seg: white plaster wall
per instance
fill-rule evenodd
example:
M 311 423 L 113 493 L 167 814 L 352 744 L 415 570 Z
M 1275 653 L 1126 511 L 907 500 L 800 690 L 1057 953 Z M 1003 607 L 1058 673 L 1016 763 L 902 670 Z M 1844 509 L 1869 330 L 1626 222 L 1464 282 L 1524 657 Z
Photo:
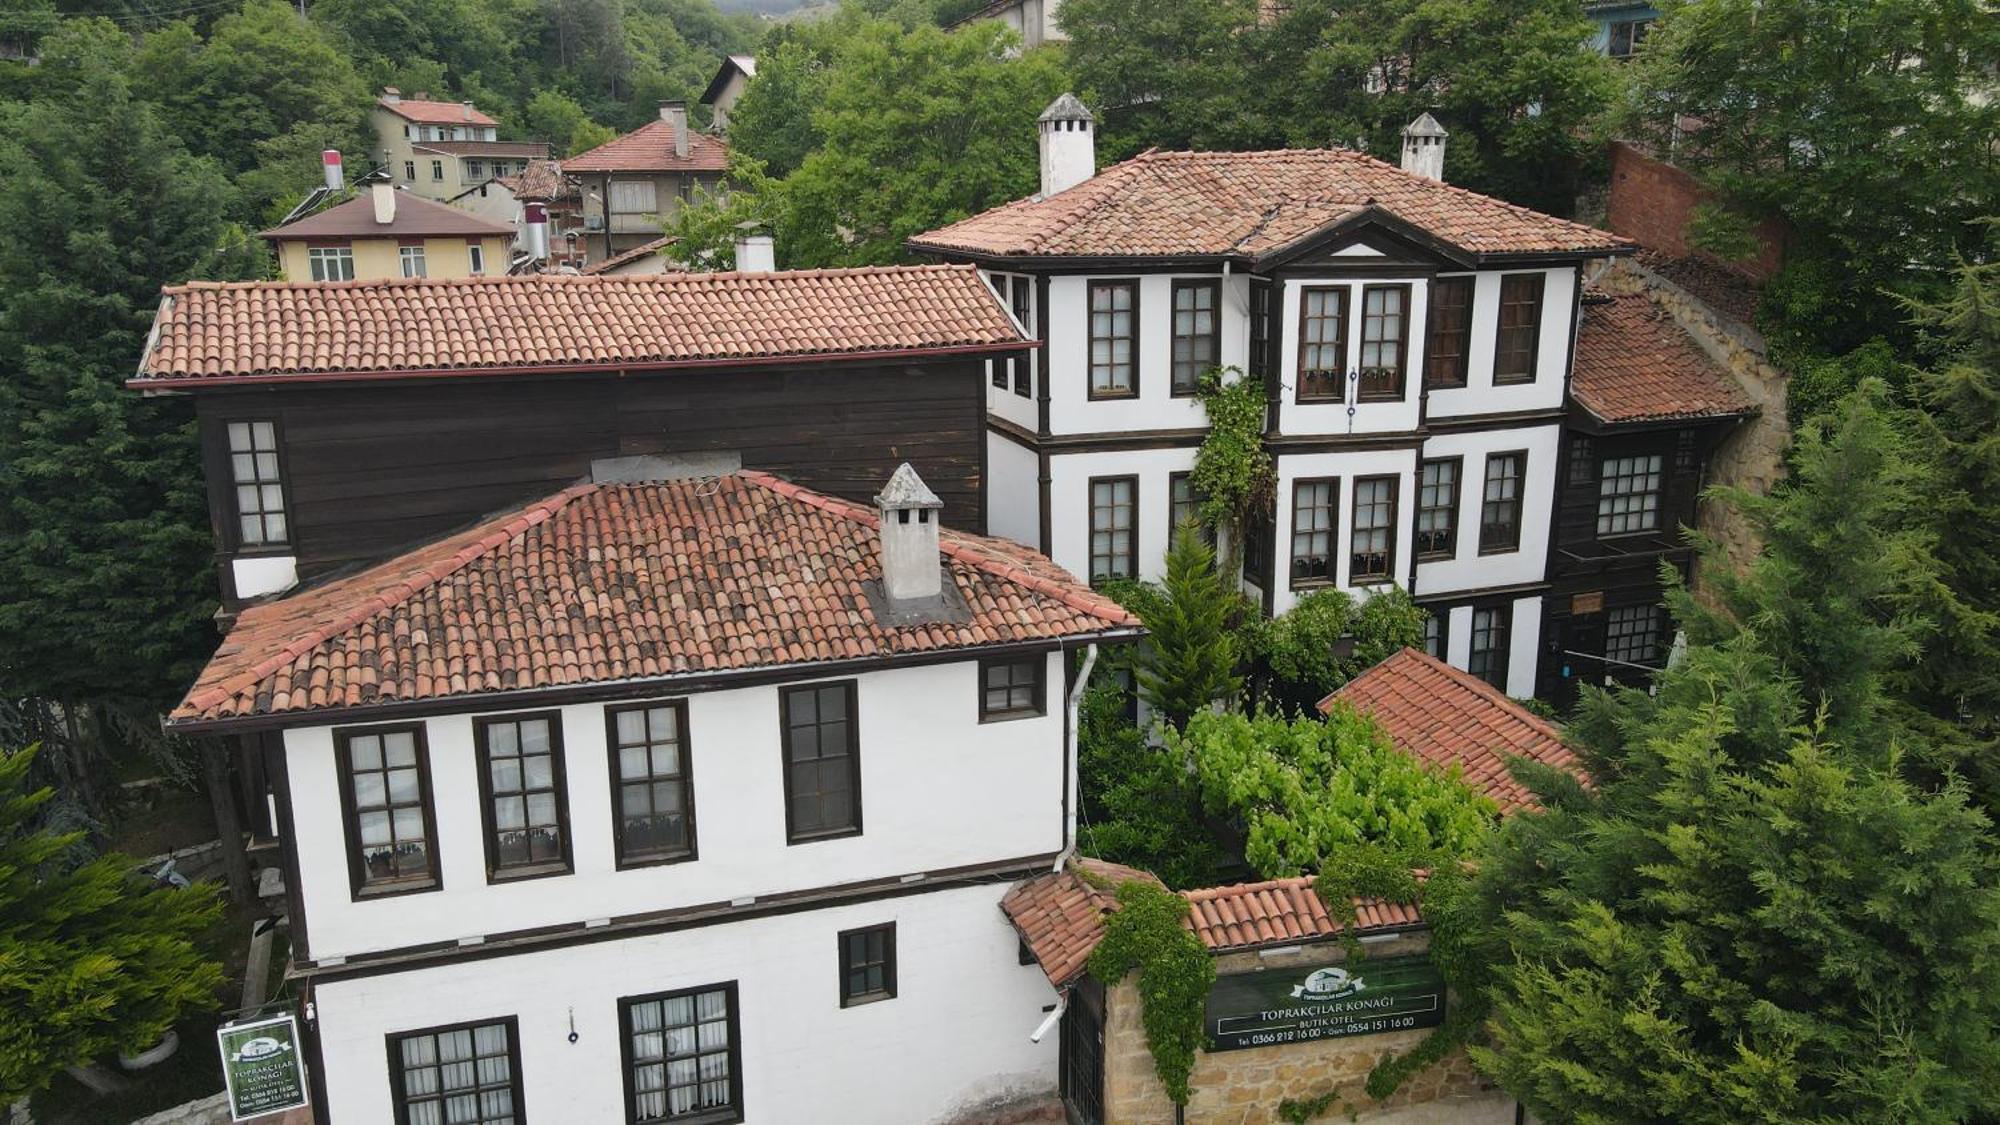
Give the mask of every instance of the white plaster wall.
M 1563 405 L 1570 352 L 1576 277 L 1574 266 L 1540 270 L 1485 271 L 1475 276 L 1473 313 L 1466 388 L 1431 390 L 1426 412 L 1433 418 L 1489 413 L 1558 409 Z M 1499 295 L 1503 273 L 1542 272 L 1545 276 L 1540 334 L 1536 356 L 1536 379 L 1530 383 L 1496 386 L 1492 382 L 1497 335 Z
M 1069 275 L 1051 279 L 1047 355 L 1051 395 L 1050 432 L 1060 434 L 1203 428 L 1207 417 L 1195 397 L 1172 397 L 1171 386 L 1172 280 L 1217 278 L 1217 274 L 1162 274 L 1132 275 Z M 1136 279 L 1139 283 L 1139 397 L 1089 401 L 1089 281 Z M 1248 278 L 1235 272 L 1222 282 L 1220 366 L 1246 367 L 1248 351 Z
M 1290 581 L 1291 538 L 1294 482 L 1302 478 L 1339 477 L 1338 521 L 1333 545 L 1337 574 L 1334 586 L 1362 599 L 1381 587 L 1371 586 L 1353 587 L 1349 581 L 1349 536 L 1352 529 L 1353 482 L 1356 477 L 1391 475 L 1399 477 L 1393 586 L 1406 584 L 1413 532 L 1414 475 L 1417 459 L 1415 449 L 1398 449 L 1283 455 L 1276 462 L 1278 480 L 1274 523 L 1276 528 L 1276 588 L 1273 603 L 1274 614 L 1285 614 L 1301 597 L 1319 587 L 1293 590 Z
M 1457 553 L 1453 559 L 1418 563 L 1415 592 L 1425 597 L 1451 592 L 1543 581 L 1546 577 L 1548 540 L 1555 499 L 1560 425 L 1548 424 L 1536 427 L 1502 429 L 1435 435 L 1424 443 L 1423 458 L 1463 457 L 1457 524 Z M 1479 551 L 1479 520 L 1486 459 L 1488 453 L 1526 449 L 1527 455 L 1522 487 L 1523 507 L 1519 550 L 1482 556 Z M 1406 505 L 1401 515 L 1415 528 L 1415 498 Z
M 1414 431 L 1418 424 L 1423 348 L 1427 323 L 1428 283 L 1424 277 L 1411 275 L 1361 278 L 1309 277 L 1285 280 L 1282 299 L 1282 333 L 1278 369 L 1281 379 L 1280 431 L 1286 435 L 1377 434 Z M 1409 342 L 1403 399 L 1391 402 L 1355 402 L 1351 419 L 1347 402 L 1297 403 L 1300 320 L 1304 289 L 1346 285 L 1348 289 L 1347 371 L 1357 370 L 1360 364 L 1362 291 L 1366 285 L 1403 284 L 1410 285 Z M 1353 400 L 1357 389 L 1350 383 L 1346 398 Z
M 989 431 L 985 437 L 988 447 L 986 508 L 989 534 L 1013 540 L 1039 550 L 1040 513 L 1039 465 L 1036 453 L 1000 434 Z
M 1540 634 L 1543 618 L 1543 597 L 1536 595 L 1514 599 L 1510 637 L 1511 641 L 1506 692 L 1511 696 L 1526 698 L 1534 695 L 1540 655 Z
M 1027 1038 L 1056 997 L 1037 966 L 1017 964 L 1015 935 L 996 905 L 1008 886 L 990 883 L 886 900 L 319 985 L 316 1002 L 332 1120 L 342 1125 L 393 1120 L 385 1038 L 393 1033 L 508 1016 L 517 1017 L 524 1121 L 604 1123 L 625 1121 L 618 999 L 737 981 L 745 1121 L 753 1125 L 927 1123 L 987 1098 L 1055 1086 L 1057 1035 L 1032 1045 Z M 842 1010 L 838 999 L 836 936 L 841 930 L 893 921 L 897 928 L 897 996 Z M 566 1041 L 573 1017 L 578 1042 Z
M 526 251 L 526 232 L 523 222 L 525 209 L 508 188 L 496 182 L 489 182 L 483 185 L 485 194 L 481 195 L 477 188 L 452 200 L 451 206 L 492 221 L 511 225 L 515 231 L 513 250 Z M 487 273 L 494 274 L 504 272 L 506 263 L 489 264 Z
M 1040 432 L 1038 396 L 1043 363 L 1040 349 L 1029 353 L 1026 361 L 1032 370 L 1031 393 L 1025 396 L 1013 391 L 1011 376 L 1006 387 L 997 387 L 993 384 L 994 370 L 1008 367 L 1006 359 L 987 360 L 984 365 L 986 403 L 989 414 L 1003 419 L 1031 433 Z M 1012 317 L 1012 304 L 995 286 L 996 271 L 980 271 L 983 277 Z M 1038 331 L 1034 322 L 1035 311 L 1031 300 L 1028 322 L 1019 325 L 1023 335 L 1033 339 Z M 1034 287 L 1034 279 L 1027 275 L 1011 275 L 1011 283 Z
M 1050 464 L 1051 558 L 1073 574 L 1087 581 L 1089 577 L 1089 483 L 1092 477 L 1136 475 L 1138 486 L 1138 578 L 1156 580 L 1164 575 L 1164 562 L 1170 539 L 1170 474 L 1193 470 L 1195 448 L 1181 448 L 1053 455 Z
M 429 763 L 443 887 L 434 891 L 352 902 L 331 727 L 300 728 L 285 732 L 299 867 L 315 959 L 993 862 L 1060 850 L 1063 763 L 1060 656 L 1047 656 L 1048 714 L 1031 719 L 979 723 L 977 660 L 869 673 L 857 678 L 863 834 L 787 846 L 777 685 L 687 695 L 698 860 L 615 871 L 604 708 L 596 704 L 562 707 L 568 808 L 574 869 L 570 874 L 488 885 L 471 714 L 427 720 Z

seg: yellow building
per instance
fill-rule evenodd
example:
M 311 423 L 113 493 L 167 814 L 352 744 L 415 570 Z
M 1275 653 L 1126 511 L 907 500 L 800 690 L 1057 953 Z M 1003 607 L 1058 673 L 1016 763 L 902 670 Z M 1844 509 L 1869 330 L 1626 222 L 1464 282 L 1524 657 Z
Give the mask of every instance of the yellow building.
M 294 281 L 370 280 L 415 277 L 450 278 L 507 273 L 515 231 L 509 226 L 398 190 L 388 183 L 377 181 L 356 198 L 261 234 L 274 247 L 284 279 Z
M 393 87 L 385 87 L 371 111 L 371 123 L 378 141 L 374 157 L 401 188 L 443 202 L 495 176 L 521 173 L 530 160 L 547 160 L 550 146 L 538 141 L 505 141 L 498 139 L 498 122 L 468 102 L 429 101 L 422 93 L 406 99 Z

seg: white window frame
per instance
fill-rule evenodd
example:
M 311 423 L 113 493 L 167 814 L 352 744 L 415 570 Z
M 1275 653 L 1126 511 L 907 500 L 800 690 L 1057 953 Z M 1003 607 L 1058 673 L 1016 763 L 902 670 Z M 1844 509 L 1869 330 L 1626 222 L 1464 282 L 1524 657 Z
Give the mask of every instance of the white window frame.
M 308 247 L 309 279 L 315 282 L 353 280 L 355 274 L 352 247 Z
M 420 245 L 401 245 L 397 248 L 402 278 L 423 278 L 427 276 L 425 246 Z

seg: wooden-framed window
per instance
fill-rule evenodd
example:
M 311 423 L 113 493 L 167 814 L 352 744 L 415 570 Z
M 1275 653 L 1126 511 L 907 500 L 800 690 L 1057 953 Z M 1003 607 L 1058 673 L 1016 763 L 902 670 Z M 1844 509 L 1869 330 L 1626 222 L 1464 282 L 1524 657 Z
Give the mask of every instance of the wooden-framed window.
M 632 214 L 658 213 L 657 184 L 653 179 L 615 179 L 610 183 L 609 204 L 613 213 Z
M 1017 658 L 981 661 L 979 667 L 981 687 L 979 713 L 980 721 L 985 722 L 1045 715 L 1045 658 L 1039 654 Z
M 1511 552 L 1519 549 L 1523 505 L 1522 488 L 1526 456 L 1525 450 L 1488 454 L 1483 485 L 1479 539 L 1481 554 Z
M 1259 380 L 1267 380 L 1270 367 L 1271 322 L 1274 290 L 1271 282 L 1252 278 L 1249 288 L 1249 350 L 1247 370 L 1249 376 Z
M 563 874 L 571 868 L 560 712 L 475 718 L 474 733 L 480 772 L 481 802 L 489 880 Z
M 1526 383 L 1534 380 L 1540 331 L 1545 275 L 1538 272 L 1503 275 L 1500 286 L 1494 377 L 1495 384 Z
M 227 423 L 226 429 L 236 518 L 237 546 L 250 549 L 281 548 L 289 543 L 289 525 L 280 456 L 277 422 L 269 420 L 248 420 Z
M 422 723 L 337 730 L 334 736 L 352 893 L 355 898 L 438 889 L 441 884 L 435 846 L 437 836 Z
M 1334 548 L 1337 526 L 1337 510 L 1340 488 L 1339 478 L 1297 479 L 1293 489 L 1290 582 L 1293 589 L 1330 584 L 1336 577 Z
M 1511 606 L 1476 607 L 1473 611 L 1467 672 L 1501 690 L 1505 691 L 1508 670 Z
M 741 1033 L 736 981 L 619 1000 L 619 1011 L 628 1123 L 677 1122 L 686 1125 L 721 1125 L 743 1121 L 743 1090 L 740 1043 Z
M 1599 494 L 1596 518 L 1596 533 L 1601 537 L 1652 531 L 1658 528 L 1664 456 L 1657 454 L 1604 458 L 1599 476 Z
M 310 279 L 317 282 L 354 280 L 355 270 L 352 248 L 348 246 L 329 246 L 325 247 L 309 247 L 307 251 Z
M 1608 25 L 1607 53 L 1611 58 L 1622 59 L 1630 58 L 1644 41 L 1653 21 L 1649 19 L 1619 20 Z
M 838 936 L 841 1007 L 845 1008 L 894 998 L 897 992 L 896 975 L 896 929 L 894 921 L 878 925 L 843 931 Z
M 483 276 L 485 272 L 484 248 L 475 242 L 468 245 L 468 253 L 469 271 L 472 276 Z
M 1268 504 L 1254 504 L 1243 520 L 1243 572 L 1245 577 L 1263 588 L 1274 581 L 1273 569 L 1276 543 L 1276 532 L 1274 515 Z
M 431 177 L 433 181 L 442 181 L 444 178 L 443 161 L 438 159 L 431 160 Z
M 1088 286 L 1089 316 L 1089 399 L 1136 397 L 1138 393 L 1139 347 L 1139 283 L 1135 280 L 1091 281 Z
M 1606 613 L 1604 654 L 1608 660 L 1631 665 L 1657 666 L 1660 660 L 1664 630 L 1662 608 L 1655 604 L 1612 608 Z
M 398 1034 L 388 1037 L 387 1044 L 396 1125 L 513 1125 L 526 1119 L 521 1091 L 517 1020 L 513 1016 L 499 1019 Z
M 1183 528 L 1192 522 L 1205 542 L 1212 550 L 1216 544 L 1215 528 L 1203 520 L 1201 514 L 1202 496 L 1193 484 L 1191 472 L 1169 473 L 1169 536 L 1178 536 Z
M 1026 335 L 1033 337 L 1036 333 L 1033 308 L 1033 280 L 1025 276 L 1015 276 L 1010 279 L 1010 309 Z M 1024 353 L 1011 357 L 1007 362 L 1011 375 L 1013 393 L 1024 398 L 1032 397 L 1035 356 Z
M 1597 469 L 1597 464 L 1593 452 L 1593 443 L 1587 435 L 1573 434 L 1568 437 L 1569 448 L 1567 482 L 1571 487 L 1593 482 Z
M 617 866 L 623 868 L 693 859 L 697 850 L 686 705 L 682 701 L 611 708 L 606 709 Z
M 1090 579 L 1093 583 L 1107 578 L 1136 578 L 1136 546 L 1138 534 L 1138 478 L 1134 476 L 1090 478 L 1089 517 Z
M 1396 512 L 1399 477 L 1394 476 L 1355 477 L 1353 483 L 1349 579 L 1349 585 L 1376 584 L 1393 581 L 1395 558 Z
M 421 244 L 399 246 L 399 261 L 401 269 L 401 276 L 405 278 L 422 278 L 427 276 L 426 268 L 425 247 Z
M 788 844 L 858 834 L 862 828 L 856 682 L 852 680 L 785 688 L 780 691 Z
M 1363 288 L 1358 398 L 1363 401 L 1394 401 L 1403 398 L 1408 340 L 1408 311 L 1411 288 L 1407 285 L 1370 285 Z
M 1428 614 L 1425 621 L 1423 636 L 1423 648 L 1427 654 L 1441 661 L 1448 661 L 1448 609 L 1441 608 Z
M 1171 393 L 1176 396 L 1190 396 L 1196 393 L 1200 376 L 1218 365 L 1220 358 L 1220 282 L 1212 280 L 1175 280 L 1172 284 Z
M 404 173 L 404 178 L 406 182 L 413 182 L 416 178 L 416 171 L 415 162 L 407 160 L 403 163 Z
M 1457 529 L 1456 516 L 1459 502 L 1462 457 L 1451 457 L 1424 461 L 1419 465 L 1419 498 L 1415 529 L 1415 548 L 1419 561 L 1455 558 Z
M 1471 332 L 1474 278 L 1469 275 L 1436 278 L 1430 288 L 1430 301 L 1427 316 L 1427 337 L 1425 363 L 1425 386 L 1433 388 L 1460 388 L 1467 385 Z
M 1318 401 L 1340 401 L 1344 399 L 1344 373 L 1346 368 L 1348 287 L 1343 286 L 1304 287 L 1301 292 L 1297 400 L 1301 402 Z

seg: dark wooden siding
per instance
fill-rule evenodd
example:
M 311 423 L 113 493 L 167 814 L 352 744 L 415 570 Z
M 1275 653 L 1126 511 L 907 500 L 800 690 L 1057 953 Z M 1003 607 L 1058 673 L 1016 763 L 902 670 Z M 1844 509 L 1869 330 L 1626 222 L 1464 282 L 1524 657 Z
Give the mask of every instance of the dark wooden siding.
M 904 364 L 701 370 L 626 376 L 497 377 L 463 382 L 299 386 L 204 394 L 200 402 L 212 508 L 225 564 L 232 552 L 233 509 L 227 473 L 225 423 L 234 418 L 273 418 L 280 424 L 286 486 L 302 578 L 352 563 L 373 560 L 586 478 L 597 458 L 736 450 L 746 468 L 763 469 L 817 489 L 866 503 L 904 459 L 911 462 L 944 503 L 947 524 L 983 532 L 983 366 L 978 360 L 952 359 Z

